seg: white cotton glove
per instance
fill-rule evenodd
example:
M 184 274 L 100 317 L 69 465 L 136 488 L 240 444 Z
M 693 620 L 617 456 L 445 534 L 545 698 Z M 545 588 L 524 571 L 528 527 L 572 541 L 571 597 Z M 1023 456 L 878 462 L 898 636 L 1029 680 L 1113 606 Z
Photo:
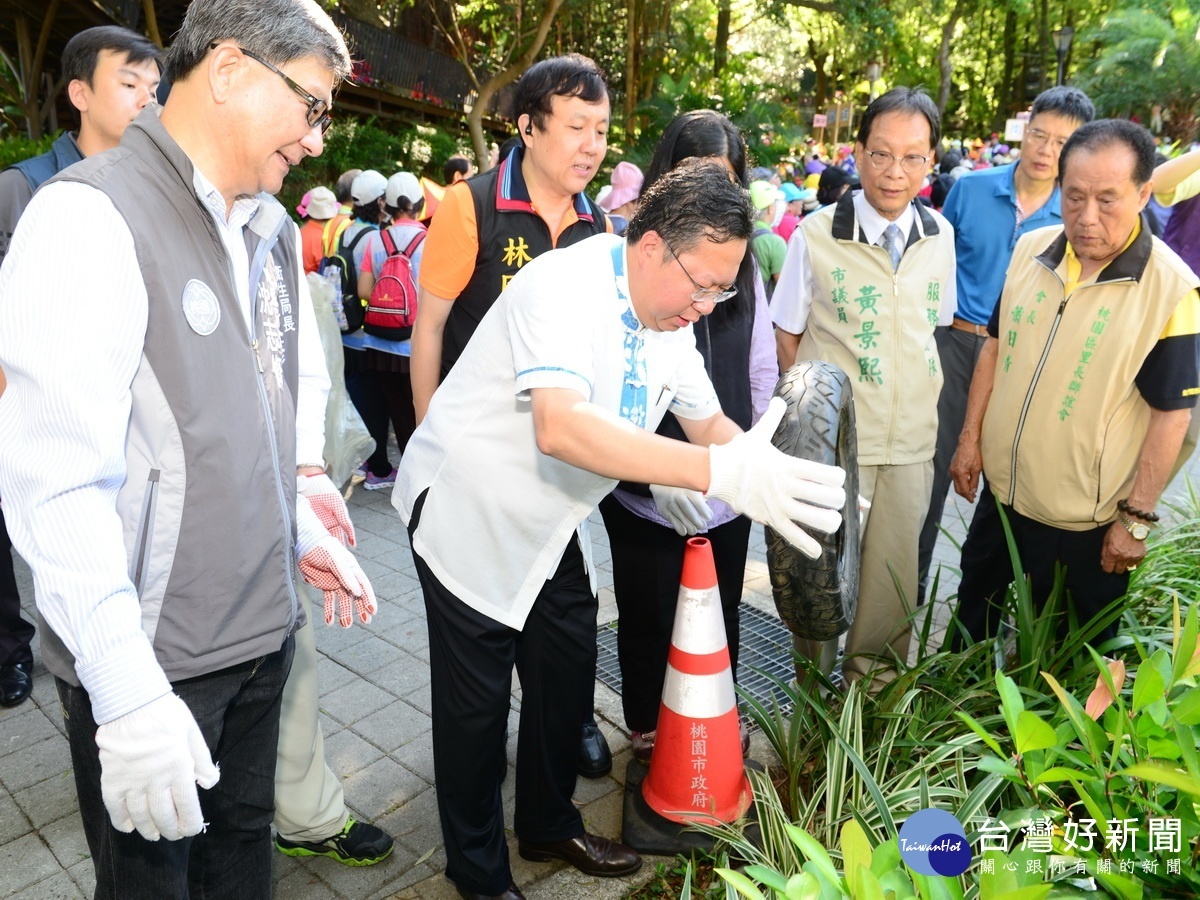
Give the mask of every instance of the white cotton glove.
M 324 472 L 312 475 L 297 475 L 297 492 L 307 498 L 312 509 L 328 533 L 337 540 L 352 547 L 356 545 L 355 531 L 342 495 Z
M 355 612 L 362 623 L 369 623 L 377 610 L 376 600 L 371 584 L 351 553 L 327 531 L 305 495 L 297 495 L 297 535 L 296 552 L 299 568 L 305 581 L 324 593 L 324 615 L 326 624 L 332 624 L 336 612 L 339 625 L 344 628 L 352 626 Z
M 676 533 L 682 536 L 693 536 L 706 527 L 713 517 L 713 513 L 701 492 L 683 488 L 651 484 L 649 488 L 659 512 L 672 526 Z
M 776 449 L 770 441 L 787 408 L 785 402 L 777 397 L 772 399 L 765 413 L 754 427 L 725 444 L 710 446 L 710 485 L 707 495 L 726 501 L 735 510 L 774 529 L 805 555 L 815 559 L 822 553 L 818 543 L 795 523 L 801 523 L 822 532 L 831 533 L 839 528 L 842 520 L 840 511 L 845 505 L 844 472 L 841 468 L 794 458 Z
M 182 699 L 173 694 L 166 694 L 136 710 L 98 727 L 96 734 L 101 770 L 102 798 L 113 825 L 119 831 L 129 833 L 135 830 L 147 840 L 176 840 L 199 833 L 204 825 L 196 784 L 208 790 L 218 782 L 220 775 L 194 717 Z

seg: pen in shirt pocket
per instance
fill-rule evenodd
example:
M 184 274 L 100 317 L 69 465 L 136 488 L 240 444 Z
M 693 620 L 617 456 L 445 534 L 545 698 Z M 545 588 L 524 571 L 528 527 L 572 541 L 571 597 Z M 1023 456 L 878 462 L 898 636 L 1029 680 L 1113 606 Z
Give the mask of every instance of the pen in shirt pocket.
M 665 383 L 661 387 L 660 393 L 656 401 L 657 406 L 661 401 L 666 392 L 669 390 L 669 385 Z

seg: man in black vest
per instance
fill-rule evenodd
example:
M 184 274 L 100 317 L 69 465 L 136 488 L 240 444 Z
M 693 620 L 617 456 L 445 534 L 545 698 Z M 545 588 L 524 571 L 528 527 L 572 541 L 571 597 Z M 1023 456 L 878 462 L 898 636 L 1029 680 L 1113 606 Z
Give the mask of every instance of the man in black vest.
M 100 26 L 81 31 L 68 42 L 62 54 L 62 68 L 69 98 L 81 116 L 78 133 L 64 132 L 46 153 L 18 163 L 0 173 L 0 264 L 4 259 L 19 218 L 38 187 L 66 167 L 90 155 L 117 145 L 126 127 L 148 103 L 152 103 L 160 75 L 161 58 L 159 48 L 143 36 L 117 26 Z M 11 553 L 11 544 L 0 510 L 0 706 L 17 706 L 29 696 L 32 688 L 32 642 L 35 626 L 22 618 Z
M 518 82 L 512 110 L 522 141 L 495 169 L 448 189 L 429 230 L 420 273 L 419 313 L 412 336 L 411 374 L 416 420 L 421 423 L 433 393 L 462 352 L 483 317 L 518 270 L 539 254 L 610 230 L 605 216 L 583 192 L 605 157 L 611 106 L 603 74 L 593 61 L 576 53 L 541 61 L 529 69 Z M 578 772 L 586 777 L 601 777 L 611 770 L 611 752 L 593 718 L 583 724 Z

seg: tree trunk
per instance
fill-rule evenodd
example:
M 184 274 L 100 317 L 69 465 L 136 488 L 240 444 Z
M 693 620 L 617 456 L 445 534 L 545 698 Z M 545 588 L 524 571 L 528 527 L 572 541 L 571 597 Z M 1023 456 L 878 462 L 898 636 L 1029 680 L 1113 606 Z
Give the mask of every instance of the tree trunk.
M 937 99 L 937 106 L 940 113 L 944 115 L 951 94 L 953 66 L 950 56 L 950 45 L 957 23 L 964 13 L 965 0 L 956 0 L 949 17 L 942 29 L 941 42 L 937 59 L 940 76 L 940 81 Z
M 468 115 L 468 126 L 476 159 L 477 169 L 485 172 L 489 166 L 489 154 L 482 124 L 483 115 L 492 97 L 505 86 L 517 80 L 533 63 L 546 41 L 555 17 L 565 0 L 545 0 L 537 30 L 527 47 L 516 61 L 504 69 L 494 74 L 480 86 L 477 99 Z
M 714 48 L 714 66 L 713 71 L 714 77 L 719 77 L 726 64 L 728 56 L 728 46 L 731 18 L 730 0 L 718 0 L 718 8 L 717 27 Z
M 638 0 L 626 0 L 626 15 L 627 23 L 626 36 L 625 89 L 623 101 L 623 123 L 627 143 L 632 143 L 637 130 L 636 111 L 640 77 L 639 66 L 640 29 Z
M 1016 76 L 1016 39 L 1017 17 L 1015 9 L 1010 5 L 1006 11 L 1002 41 L 1003 65 L 998 82 L 997 105 L 993 122 L 993 130 L 998 130 L 1006 118 L 1011 107 L 1014 94 L 1013 87 Z
M 816 41 L 810 37 L 809 46 L 809 52 L 815 71 L 814 110 L 819 113 L 825 111 L 829 92 L 829 78 L 827 70 L 828 54 L 823 48 L 818 47 Z

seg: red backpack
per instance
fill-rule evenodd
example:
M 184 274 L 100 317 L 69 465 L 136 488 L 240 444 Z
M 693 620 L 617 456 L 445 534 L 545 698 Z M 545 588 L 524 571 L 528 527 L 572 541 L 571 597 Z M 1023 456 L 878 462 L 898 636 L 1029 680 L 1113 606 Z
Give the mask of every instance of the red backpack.
M 418 296 L 416 283 L 413 275 L 412 256 L 426 237 L 426 231 L 423 225 L 405 249 L 398 250 L 388 228 L 379 232 L 387 254 L 369 298 L 364 321 L 364 331 L 373 336 L 390 340 L 404 340 L 410 337 L 417 313 Z

